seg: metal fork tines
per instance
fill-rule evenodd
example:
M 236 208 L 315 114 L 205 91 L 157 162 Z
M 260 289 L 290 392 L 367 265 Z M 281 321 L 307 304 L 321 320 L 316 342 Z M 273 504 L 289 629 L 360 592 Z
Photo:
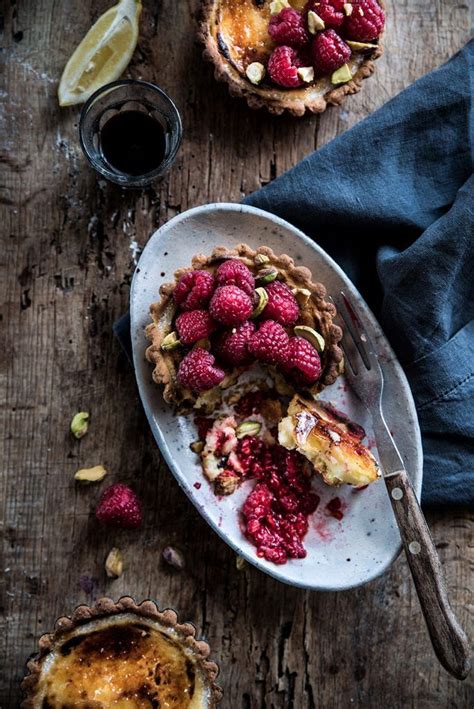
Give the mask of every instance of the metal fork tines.
M 343 337 L 341 343 L 345 358 L 345 375 L 352 389 L 369 411 L 372 419 L 377 446 L 385 477 L 403 466 L 402 459 L 385 420 L 382 407 L 382 398 L 384 382 L 383 373 L 374 344 L 367 331 L 364 318 L 344 293 L 340 291 L 339 295 L 332 299 L 342 323 Z

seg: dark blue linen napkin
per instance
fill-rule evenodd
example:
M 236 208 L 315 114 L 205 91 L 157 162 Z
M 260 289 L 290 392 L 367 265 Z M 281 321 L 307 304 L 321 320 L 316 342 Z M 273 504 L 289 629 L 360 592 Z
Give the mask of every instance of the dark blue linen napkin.
M 343 268 L 376 313 L 408 376 L 414 394 L 422 432 L 425 464 L 422 500 L 425 505 L 457 504 L 474 506 L 474 231 L 473 122 L 471 103 L 474 74 L 474 40 L 441 68 L 425 76 L 366 119 L 307 158 L 273 182 L 243 201 L 283 217 L 317 241 Z M 123 319 L 115 327 L 120 340 L 128 335 L 129 323 Z

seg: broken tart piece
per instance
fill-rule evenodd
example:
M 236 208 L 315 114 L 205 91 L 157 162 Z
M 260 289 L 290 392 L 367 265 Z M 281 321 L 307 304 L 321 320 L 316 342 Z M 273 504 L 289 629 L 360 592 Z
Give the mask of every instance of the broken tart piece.
M 319 113 L 329 104 L 341 104 L 347 95 L 356 93 L 361 89 L 362 81 L 374 72 L 374 62 L 383 52 L 380 42 L 384 30 L 385 18 L 382 0 L 321 0 L 203 0 L 203 16 L 199 34 L 204 45 L 204 57 L 214 64 L 216 79 L 227 82 L 231 95 L 245 98 L 251 108 L 265 107 L 272 113 L 279 114 L 285 111 L 299 117 L 308 111 Z
M 232 249 L 217 247 L 210 256 L 196 255 L 190 267 L 176 270 L 174 282 L 165 284 L 160 289 L 160 300 L 151 306 L 152 323 L 145 330 L 151 343 L 146 352 L 147 359 L 154 364 L 153 379 L 164 387 L 164 400 L 176 406 L 179 413 L 187 413 L 194 408 L 210 414 L 222 401 L 222 393 L 246 371 L 257 365 L 272 377 L 280 394 L 292 395 L 296 390 L 315 394 L 336 380 L 343 367 L 342 351 L 339 346 L 342 331 L 333 321 L 337 310 L 326 299 L 326 289 L 322 284 L 313 282 L 311 272 L 305 267 L 299 266 L 287 255 L 277 256 L 270 248 L 263 246 L 255 250 L 243 243 Z
M 295 450 L 306 457 L 328 485 L 350 484 L 356 487 L 363 487 L 376 480 L 380 475 L 378 464 L 371 452 L 362 443 L 365 433 L 361 427 L 351 422 L 347 417 L 325 402 L 312 400 L 295 395 L 288 408 L 288 415 L 279 423 L 278 439 L 280 444 L 289 450 Z

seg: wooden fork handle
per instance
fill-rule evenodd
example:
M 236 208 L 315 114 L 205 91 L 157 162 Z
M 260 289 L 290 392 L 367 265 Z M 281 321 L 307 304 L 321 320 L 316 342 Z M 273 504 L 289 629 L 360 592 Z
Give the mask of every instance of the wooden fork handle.
M 439 557 L 425 519 L 406 471 L 401 469 L 384 478 L 397 521 L 403 544 L 424 616 L 435 652 L 442 665 L 455 677 L 462 680 L 468 675 L 471 666 L 469 642 L 453 612 L 448 599 L 445 581 Z

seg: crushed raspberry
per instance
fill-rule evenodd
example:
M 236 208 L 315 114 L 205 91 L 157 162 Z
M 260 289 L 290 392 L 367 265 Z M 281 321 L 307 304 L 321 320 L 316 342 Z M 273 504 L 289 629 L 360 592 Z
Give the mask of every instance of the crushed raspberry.
M 216 274 L 216 278 L 218 286 L 225 285 L 235 285 L 250 296 L 253 294 L 255 287 L 255 280 L 253 275 L 244 263 L 237 259 L 230 259 L 223 262 L 218 268 Z
M 310 384 L 316 381 L 320 377 L 321 371 L 321 363 L 319 355 L 315 348 L 305 339 L 301 337 L 291 337 L 289 343 L 289 357 L 288 361 L 284 367 L 285 372 L 293 374 L 297 379 L 303 383 Z
M 213 350 L 218 358 L 227 364 L 234 366 L 240 366 L 249 364 L 253 361 L 253 357 L 248 350 L 248 343 L 252 334 L 255 332 L 255 323 L 248 321 L 241 325 L 218 335 L 214 344 Z
M 295 324 L 299 315 L 299 307 L 295 297 L 288 285 L 280 281 L 274 281 L 266 286 L 266 291 L 268 295 L 268 302 L 263 313 L 264 317 L 274 320 L 285 327 L 288 327 Z
M 142 513 L 141 504 L 135 492 L 126 485 L 119 483 L 110 486 L 103 492 L 98 504 L 96 511 L 96 518 L 101 522 L 107 525 L 129 529 L 139 528 L 142 521 Z
M 206 307 L 210 300 L 215 287 L 215 280 L 213 275 L 207 271 L 199 270 L 196 270 L 187 272 L 181 276 L 174 290 L 173 295 L 176 302 L 182 310 L 194 310 Z
M 333 517 L 338 520 L 342 520 L 344 516 L 343 509 L 343 503 L 339 497 L 335 497 L 329 501 L 325 507 L 326 514 Z
M 289 358 L 289 337 L 282 326 L 278 323 L 272 320 L 266 320 L 260 326 L 257 332 L 252 335 L 249 341 L 248 346 L 249 351 L 254 355 L 257 360 L 270 364 L 286 364 Z
M 352 3 L 353 8 L 350 16 L 346 17 L 344 26 L 347 37 L 352 40 L 361 41 L 370 41 L 376 39 L 381 33 L 384 27 L 385 21 L 385 13 L 376 0 L 355 0 Z
M 199 440 L 203 440 L 206 438 L 207 434 L 212 427 L 215 420 L 209 417 L 199 416 L 194 417 L 194 422 L 197 428 L 198 436 Z
M 252 301 L 250 297 L 238 287 L 234 285 L 225 285 L 217 288 L 212 297 L 209 308 L 211 316 L 220 323 L 228 327 L 233 327 L 241 324 L 249 318 L 253 309 Z
M 289 451 L 278 445 L 264 449 L 260 471 L 254 474 L 258 481 L 255 487 L 247 498 L 242 509 L 246 536 L 257 548 L 257 555 L 277 564 L 284 564 L 290 558 L 303 558 L 307 555 L 302 542 L 308 529 L 308 516 L 315 511 L 319 503 L 319 497 L 311 491 L 311 481 L 304 471 L 304 458 L 295 451 Z M 252 469 L 256 470 L 255 462 Z
M 325 25 L 325 28 L 335 28 L 340 26 L 343 24 L 345 16 L 343 9 L 344 4 L 344 0 L 322 0 L 318 1 L 314 0 L 310 0 L 305 7 L 305 12 L 313 11 L 322 19 Z
M 216 329 L 216 325 L 207 311 L 203 310 L 194 310 L 182 313 L 176 320 L 176 327 L 181 343 L 185 345 L 190 345 L 202 339 L 209 337 L 212 332 Z
M 335 71 L 348 61 L 351 55 L 351 49 L 339 36 L 334 30 L 331 29 L 318 33 L 312 45 L 312 53 L 315 70 L 320 74 L 324 74 L 331 73 Z
M 270 77 L 273 82 L 286 88 L 295 88 L 301 86 L 303 82 L 298 75 L 298 69 L 303 65 L 295 49 L 288 46 L 282 45 L 275 48 L 269 58 L 267 66 L 267 70 Z
M 292 47 L 302 47 L 310 40 L 307 28 L 305 18 L 301 13 L 292 8 L 284 8 L 277 14 L 272 16 L 268 28 L 269 34 L 275 43 Z
M 253 413 L 259 413 L 261 409 L 264 398 L 266 398 L 264 393 L 260 391 L 256 391 L 254 392 L 250 392 L 241 397 L 234 407 L 234 410 L 236 414 L 244 418 L 248 418 Z
M 181 385 L 194 391 L 202 391 L 210 389 L 220 383 L 225 378 L 225 372 L 220 368 L 215 365 L 215 359 L 213 355 L 201 348 L 195 348 L 184 357 L 179 366 L 178 373 L 178 378 Z

